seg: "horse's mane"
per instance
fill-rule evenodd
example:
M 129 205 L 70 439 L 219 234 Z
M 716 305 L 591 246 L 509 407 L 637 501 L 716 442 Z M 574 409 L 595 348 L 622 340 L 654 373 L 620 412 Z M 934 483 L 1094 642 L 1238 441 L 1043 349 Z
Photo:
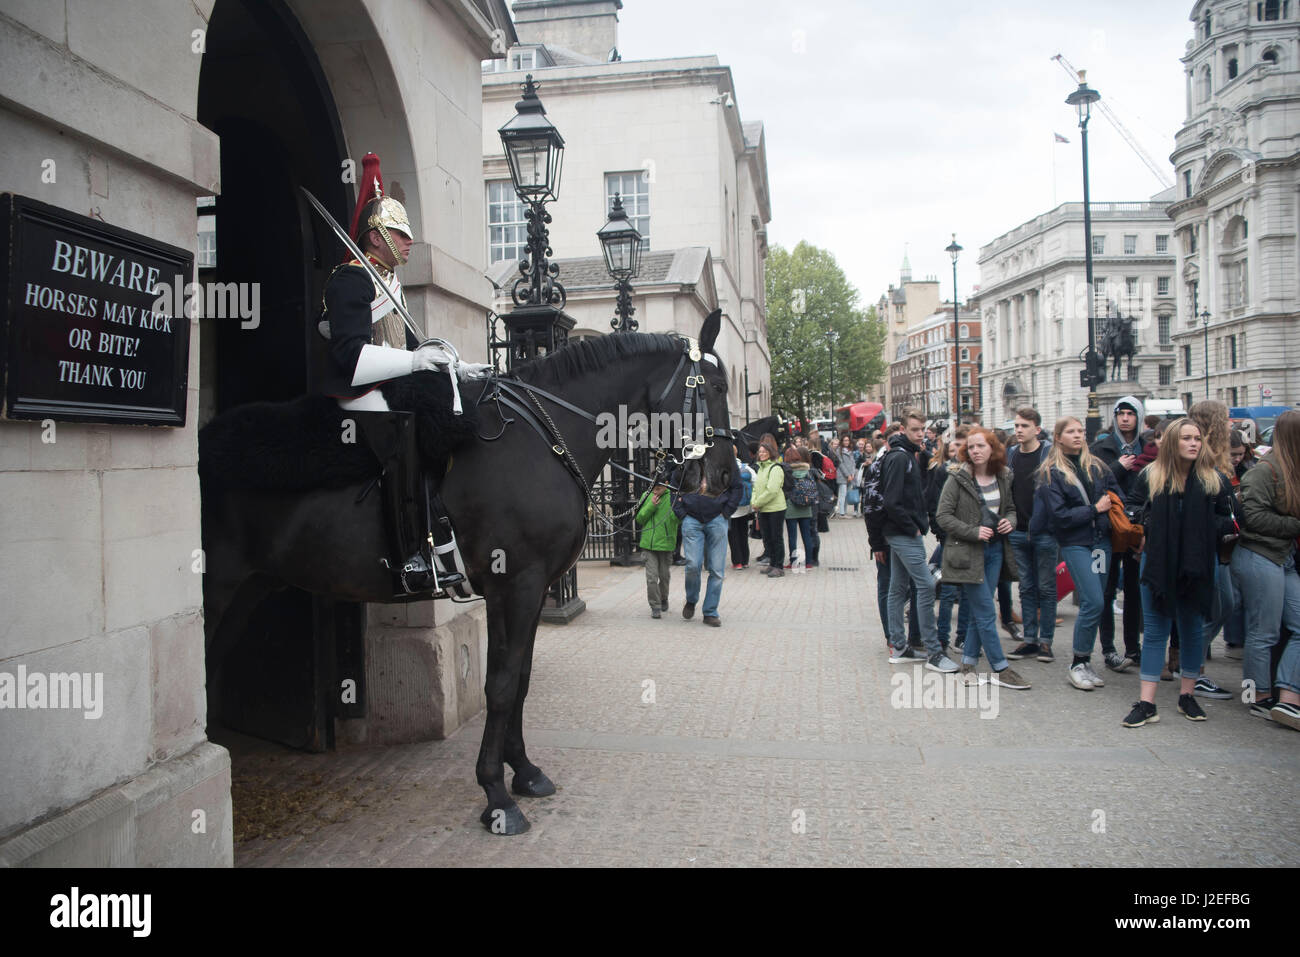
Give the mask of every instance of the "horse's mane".
M 679 337 L 664 334 L 632 333 L 628 334 L 613 334 L 570 343 L 550 354 L 519 365 L 515 371 L 519 379 L 539 386 L 559 385 L 571 378 L 598 370 L 617 360 L 634 356 L 664 353 L 681 353 L 684 341 Z M 719 361 L 718 369 L 724 369 Z

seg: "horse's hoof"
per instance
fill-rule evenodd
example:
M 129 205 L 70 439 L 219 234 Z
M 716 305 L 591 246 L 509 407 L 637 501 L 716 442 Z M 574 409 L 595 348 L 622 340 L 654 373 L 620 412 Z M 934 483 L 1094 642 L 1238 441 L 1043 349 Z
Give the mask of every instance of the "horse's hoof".
M 517 795 L 528 797 L 547 797 L 556 793 L 556 787 L 543 771 L 537 770 L 535 775 L 530 780 L 524 780 L 518 773 L 514 777 L 512 783 L 512 791 Z
M 529 830 L 531 825 L 517 805 L 512 804 L 502 808 L 487 808 L 480 817 L 481 822 L 492 834 L 510 836 L 521 834 Z

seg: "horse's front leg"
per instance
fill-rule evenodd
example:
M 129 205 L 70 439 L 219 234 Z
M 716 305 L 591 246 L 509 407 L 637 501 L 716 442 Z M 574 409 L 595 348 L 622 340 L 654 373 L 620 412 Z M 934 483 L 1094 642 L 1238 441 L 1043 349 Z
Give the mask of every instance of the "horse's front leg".
M 528 797 L 543 797 L 553 795 L 557 789 L 546 774 L 530 762 L 526 754 L 522 728 L 523 706 L 529 690 L 531 670 L 536 633 L 541 611 L 540 606 L 532 621 L 518 686 L 515 702 L 508 721 L 504 746 L 504 760 L 516 771 L 511 788 L 515 794 Z
M 493 587 L 487 596 L 489 639 L 486 683 L 487 715 L 476 771 L 477 781 L 484 789 L 489 804 L 479 820 L 494 834 L 514 835 L 527 831 L 530 825 L 505 787 L 503 759 L 508 725 L 518 697 L 521 677 L 542 601 L 543 587 L 539 582 L 527 582 L 516 580 Z

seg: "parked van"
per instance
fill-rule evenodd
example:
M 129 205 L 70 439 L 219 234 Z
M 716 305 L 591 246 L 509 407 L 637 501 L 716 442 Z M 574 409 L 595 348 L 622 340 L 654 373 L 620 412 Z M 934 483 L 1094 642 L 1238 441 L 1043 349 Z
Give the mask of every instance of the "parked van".
M 1289 411 L 1291 407 L 1280 405 L 1235 407 L 1229 409 L 1229 417 L 1233 425 L 1248 422 L 1252 423 L 1255 436 L 1253 441 L 1265 444 L 1271 444 L 1272 432 L 1275 421 L 1284 411 Z M 1248 441 L 1252 440 L 1247 436 Z
M 1186 416 L 1187 412 L 1180 399 L 1162 399 L 1150 398 L 1145 401 L 1144 406 L 1146 415 L 1158 415 L 1167 421 Z

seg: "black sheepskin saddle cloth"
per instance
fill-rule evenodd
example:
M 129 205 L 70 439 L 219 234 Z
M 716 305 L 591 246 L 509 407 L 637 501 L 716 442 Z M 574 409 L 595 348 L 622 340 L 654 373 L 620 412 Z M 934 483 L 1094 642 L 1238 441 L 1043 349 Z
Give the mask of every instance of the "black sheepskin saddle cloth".
M 202 483 L 231 489 L 294 491 L 339 487 L 371 479 L 380 474 L 380 465 L 364 439 L 358 419 L 377 413 L 354 413 L 341 409 L 334 397 L 309 395 L 287 402 L 258 402 L 236 407 L 210 421 L 199 433 L 199 470 Z M 463 415 L 453 414 L 450 378 L 445 372 L 423 371 L 385 383 L 380 387 L 390 409 L 416 413 L 419 451 L 428 474 L 442 476 L 454 452 L 476 439 L 478 422 L 474 402 L 462 392 Z

